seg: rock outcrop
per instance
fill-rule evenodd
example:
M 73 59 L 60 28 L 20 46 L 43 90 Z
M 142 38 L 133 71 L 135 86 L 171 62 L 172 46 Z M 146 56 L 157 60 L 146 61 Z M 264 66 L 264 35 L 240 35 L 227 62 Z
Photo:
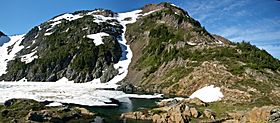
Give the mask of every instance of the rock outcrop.
M 228 113 L 229 116 L 233 118 L 231 120 L 227 120 L 226 123 L 235 122 L 240 122 L 261 123 L 269 122 L 271 123 L 275 123 L 279 122 L 279 106 L 265 106 L 261 107 L 255 107 L 252 109 L 248 111 L 240 111 L 233 113 Z
M 262 123 L 266 122 L 275 123 L 279 122 L 280 118 L 280 112 L 279 106 L 270 106 L 256 107 L 252 109 L 246 110 L 248 109 L 241 110 L 235 111 L 237 110 L 228 110 L 220 109 L 217 104 L 209 103 L 205 103 L 197 99 L 187 99 L 177 100 L 177 103 L 173 100 L 169 99 L 170 100 L 165 100 L 158 103 L 158 108 L 152 108 L 154 109 L 126 113 L 122 114 L 121 118 L 126 119 L 145 120 L 149 120 L 155 123 L 165 123 L 174 122 L 178 123 L 199 122 L 207 122 L 236 123 L 250 123 Z M 239 106 L 234 108 L 240 108 Z M 230 107 L 233 108 L 235 107 Z
M 48 107 L 43 103 L 28 99 L 12 99 L 5 102 L 4 106 L 0 106 L 0 111 L 1 113 L 0 118 L 0 122 L 54 122 L 58 123 L 67 122 L 89 122 L 94 121 L 95 116 L 96 114 L 87 110 L 88 109 L 77 107 L 60 106 L 56 107 Z
M 131 112 L 122 114 L 121 118 L 125 119 L 125 118 L 129 119 L 144 120 L 151 120 L 156 123 L 168 123 L 166 122 L 184 123 L 188 122 L 193 118 L 203 117 L 203 115 L 202 113 L 198 111 L 197 106 L 202 106 L 202 107 L 206 106 L 206 103 L 203 102 L 198 99 L 184 99 L 177 102 L 176 102 L 173 100 L 161 101 L 163 102 L 158 103 L 159 108 L 156 108 L 146 111 Z
M 280 107 L 276 108 L 275 108 L 270 111 L 270 116 L 268 121 L 271 123 L 276 123 L 280 122 Z

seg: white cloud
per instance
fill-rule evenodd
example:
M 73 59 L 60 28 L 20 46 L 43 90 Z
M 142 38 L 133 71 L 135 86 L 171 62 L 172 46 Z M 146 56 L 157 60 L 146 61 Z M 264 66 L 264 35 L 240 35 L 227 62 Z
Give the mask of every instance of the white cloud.
M 264 41 L 264 42 L 267 41 L 276 40 L 280 40 L 280 31 L 273 31 L 269 32 L 265 31 L 259 31 L 261 32 L 251 33 L 247 33 L 249 32 L 241 33 L 243 32 L 239 33 L 240 34 L 236 37 L 230 39 L 233 41 L 241 41 L 243 40 L 255 42 Z
M 253 22 L 244 23 L 240 25 L 233 25 L 229 27 L 225 26 L 224 26 L 219 29 L 215 30 L 214 34 L 215 33 L 216 33 L 230 39 L 230 40 L 235 41 L 240 41 L 244 40 L 254 42 L 261 42 L 259 41 L 265 42 L 273 40 L 280 40 L 280 29 L 279 31 L 280 25 L 278 24 L 279 25 L 275 25 L 275 19 L 273 18 L 269 19 L 265 18 L 266 19 L 260 19 Z
M 195 0 L 191 2 L 187 1 L 185 3 L 185 7 L 191 12 L 190 14 L 200 21 L 219 20 L 226 14 L 234 15 L 237 16 L 244 15 L 245 13 L 245 11 L 233 13 L 230 12 L 233 10 L 238 9 L 241 7 L 245 6 L 248 2 L 249 0 L 236 1 L 234 0 L 217 0 L 201 1 Z

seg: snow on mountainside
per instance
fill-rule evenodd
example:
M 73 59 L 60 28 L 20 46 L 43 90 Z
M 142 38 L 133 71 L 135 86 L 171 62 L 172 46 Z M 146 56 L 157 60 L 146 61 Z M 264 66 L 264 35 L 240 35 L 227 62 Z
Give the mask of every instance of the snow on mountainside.
M 127 75 L 130 62 L 132 57 L 132 53 L 125 38 L 126 26 L 128 24 L 136 22 L 137 18 L 151 14 L 154 12 L 141 13 L 143 10 L 139 10 L 123 13 L 113 13 L 111 10 L 100 10 L 86 11 L 80 11 L 73 13 L 69 13 L 58 16 L 34 28 L 25 35 L 19 45 L 23 48 L 18 53 L 13 61 L 9 63 L 8 73 L 0 77 L 2 80 L 11 81 L 19 80 L 25 78 L 29 81 L 55 81 L 63 77 L 65 77 L 76 82 L 93 82 L 97 84 L 109 82 L 115 84 L 123 79 Z M 94 56 L 89 56 L 90 54 L 94 54 Z M 18 65 L 18 68 L 13 66 Z M 18 69 L 20 68 L 26 68 L 24 69 Z
M 9 61 L 14 60 L 14 58 L 16 55 L 16 53 L 20 51 L 23 47 L 24 46 L 20 46 L 20 44 L 22 40 L 24 35 L 20 35 L 16 36 L 12 36 L 10 41 L 6 43 L 2 46 L 0 48 L 0 53 L 1 51 L 0 58 L 0 76 L 6 73 L 7 65 Z
M 99 44 L 104 44 L 102 41 L 102 37 L 105 36 L 109 36 L 109 34 L 102 32 L 103 33 L 92 34 L 87 36 L 88 38 L 93 39 L 96 46 L 101 45 Z
M 94 17 L 93 22 L 101 25 L 107 23 L 114 26 L 122 26 L 122 34 L 116 37 L 121 49 L 121 57 L 117 62 L 113 64 L 113 68 L 119 72 L 107 82 L 101 82 L 101 77 L 79 84 L 69 80 L 65 75 L 62 79 L 58 78 L 56 82 L 46 82 L 42 83 L 36 82 L 25 82 L 27 81 L 31 81 L 28 77 L 24 76 L 20 77 L 18 82 L 13 83 L 0 82 L 0 91 L 2 96 L 0 96 L 0 102 L 13 98 L 21 98 L 23 97 L 40 101 L 48 100 L 63 103 L 71 103 L 92 106 L 118 106 L 115 104 L 111 104 L 112 102 L 111 98 L 117 99 L 121 102 L 131 103 L 128 98 L 161 98 L 161 95 L 144 95 L 130 94 L 128 95 L 119 91 L 96 90 L 96 89 L 107 88 L 116 88 L 118 87 L 117 83 L 125 78 L 128 72 L 128 68 L 132 58 L 132 52 L 125 38 L 126 26 L 127 24 L 134 23 L 141 15 L 145 16 L 153 12 L 141 14 L 142 10 L 138 10 L 130 12 L 114 14 L 113 16 L 95 15 L 99 13 L 103 10 L 99 10 L 95 11 L 91 11 L 73 14 L 68 13 L 54 18 L 47 22 L 48 25 L 38 25 L 36 31 L 32 30 L 26 35 L 15 36 L 11 37 L 11 41 L 3 45 L 0 49 L 2 53 L 0 57 L 1 67 L 0 76 L 7 74 L 7 71 L 12 71 L 8 69 L 11 68 L 19 64 L 13 64 L 9 67 L 8 63 L 16 61 L 23 65 L 21 66 L 27 67 L 43 57 L 40 50 L 45 50 L 41 48 L 40 36 L 44 36 L 41 40 L 46 37 L 51 37 L 52 35 L 56 35 L 57 31 L 65 22 L 69 23 L 79 19 L 87 18 L 90 16 Z M 85 38 L 91 39 L 96 47 L 102 47 L 109 44 L 105 39 L 112 37 L 116 30 L 113 28 L 108 32 L 105 27 L 102 31 L 86 34 L 82 37 Z M 90 31 L 90 27 L 82 27 L 81 31 Z M 63 31 L 64 32 L 72 31 L 70 27 Z M 106 68 L 101 72 L 103 73 L 110 68 Z M 72 59 L 79 57 L 77 54 Z M 44 32 L 41 35 L 40 32 Z M 36 75 L 32 75 L 33 78 Z

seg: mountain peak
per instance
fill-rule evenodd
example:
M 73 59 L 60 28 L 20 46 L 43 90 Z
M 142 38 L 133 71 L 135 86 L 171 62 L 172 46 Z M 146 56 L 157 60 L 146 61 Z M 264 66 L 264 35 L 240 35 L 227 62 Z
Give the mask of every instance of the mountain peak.
M 180 38 L 174 39 L 174 43 L 182 41 L 190 45 L 198 45 L 202 46 L 213 45 L 224 45 L 224 43 L 217 38 L 213 37 L 200 23 L 200 22 L 189 16 L 188 12 L 173 4 L 168 3 L 164 2 L 165 3 L 155 4 L 149 4 L 141 8 L 142 12 L 142 14 L 151 13 L 147 15 L 149 16 L 142 17 L 147 19 L 138 19 L 144 23 L 148 23 L 144 21 L 150 20 L 149 21 L 155 25 L 153 27 L 157 27 L 156 25 L 161 26 L 165 26 L 170 27 L 166 30 L 173 30 L 173 32 L 178 32 L 176 37 L 182 37 Z
M 0 32 L 0 46 L 1 46 L 5 43 L 11 40 L 10 39 L 6 34 L 5 34 L 1 31 Z
M 162 2 L 164 3 L 156 4 L 149 4 L 145 5 L 142 9 L 144 14 L 145 13 L 152 11 L 164 10 L 168 10 L 173 12 L 179 15 L 183 15 L 188 16 L 190 15 L 187 13 L 188 12 L 175 5 L 167 2 Z
M 0 33 L 0 38 L 2 36 L 6 36 L 1 30 Z

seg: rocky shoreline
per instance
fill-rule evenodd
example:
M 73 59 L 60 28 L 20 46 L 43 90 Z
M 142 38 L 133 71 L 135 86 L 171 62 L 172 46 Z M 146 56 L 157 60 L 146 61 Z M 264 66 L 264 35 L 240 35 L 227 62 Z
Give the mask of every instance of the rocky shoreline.
M 164 100 L 158 103 L 156 108 L 151 109 L 147 110 L 143 110 L 134 112 L 123 113 L 121 116 L 122 119 L 148 120 L 157 123 L 167 123 L 171 122 L 178 123 L 199 122 L 216 123 L 230 123 L 251 122 L 255 122 L 255 123 L 259 122 L 280 123 L 280 106 L 269 106 L 255 107 L 251 109 L 240 111 L 241 110 L 236 111 L 224 110 L 222 106 L 214 108 L 214 104 L 206 103 L 202 101 L 197 98 L 191 99 L 187 99 L 172 99 Z
M 223 102 L 218 102 L 206 103 L 197 98 L 189 99 L 191 98 L 174 98 L 170 99 L 164 99 L 157 103 L 157 106 L 153 108 L 147 108 L 139 109 L 134 112 L 130 112 L 122 113 L 118 121 L 144 121 L 158 123 L 167 123 L 171 122 L 178 123 L 198 122 L 217 123 L 215 122 L 224 123 L 229 123 L 252 122 L 257 123 L 261 122 L 278 123 L 280 122 L 280 106 L 266 106 L 250 108 L 244 109 L 245 110 L 230 109 L 224 106 Z M 69 122 L 94 122 L 99 115 L 98 113 L 90 111 L 87 109 L 79 106 L 67 105 L 49 106 L 53 102 L 38 102 L 34 100 L 28 99 L 11 99 L 6 101 L 3 105 L 0 105 L 0 122 L 11 122 L 15 123 L 28 122 L 54 122 L 58 123 Z M 105 122 L 102 118 L 97 122 Z
M 53 122 L 57 123 L 72 122 L 93 122 L 96 116 L 96 113 L 91 112 L 88 110 L 84 108 L 79 107 L 63 106 L 64 105 L 51 107 L 47 106 L 50 102 L 38 102 L 34 100 L 28 99 L 10 99 L 5 102 L 4 105 L 0 105 L 0 122 L 22 123 L 23 122 Z

